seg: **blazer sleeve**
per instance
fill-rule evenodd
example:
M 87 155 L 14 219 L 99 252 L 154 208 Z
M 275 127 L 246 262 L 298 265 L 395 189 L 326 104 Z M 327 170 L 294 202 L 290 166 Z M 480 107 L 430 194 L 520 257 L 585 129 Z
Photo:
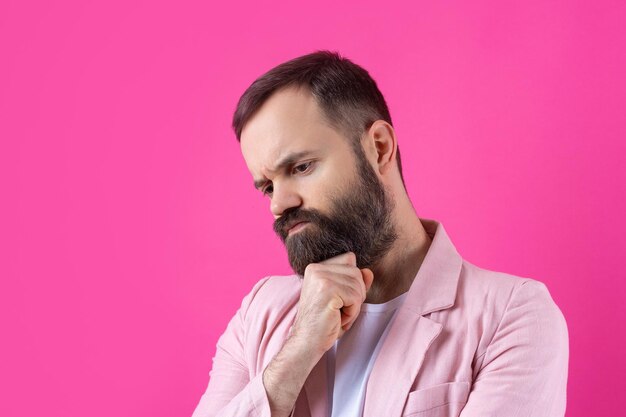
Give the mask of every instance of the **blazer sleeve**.
M 569 350 L 567 325 L 561 312 L 552 299 L 545 285 L 537 280 L 527 280 L 514 289 L 504 313 L 491 342 L 484 353 L 467 402 L 459 417 L 561 417 L 565 416 Z
M 246 317 L 250 306 L 260 288 L 270 277 L 266 277 L 255 284 L 251 292 L 244 297 L 240 307 L 228 324 L 225 331 L 218 340 L 211 370 L 209 374 L 209 384 L 193 413 L 192 417 L 241 417 L 248 416 L 271 417 L 269 402 L 262 380 L 262 372 L 251 378 L 251 374 L 244 352 L 246 333 Z

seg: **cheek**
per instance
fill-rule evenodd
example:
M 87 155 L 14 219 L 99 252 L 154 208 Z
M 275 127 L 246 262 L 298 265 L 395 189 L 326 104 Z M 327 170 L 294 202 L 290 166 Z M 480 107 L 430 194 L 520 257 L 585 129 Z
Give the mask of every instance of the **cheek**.
M 320 210 L 326 214 L 333 205 L 333 201 L 339 199 L 349 190 L 345 189 L 349 186 L 351 175 L 348 170 L 335 167 L 330 167 L 323 169 L 318 169 L 306 177 L 303 177 L 301 182 L 303 194 L 308 201 L 309 206 Z
M 327 200 L 326 195 L 331 184 L 330 178 L 327 171 L 318 166 L 315 170 L 306 175 L 292 177 L 293 180 L 298 192 L 301 196 L 303 200 L 303 204 L 304 208 L 310 207 L 318 209 L 325 205 Z

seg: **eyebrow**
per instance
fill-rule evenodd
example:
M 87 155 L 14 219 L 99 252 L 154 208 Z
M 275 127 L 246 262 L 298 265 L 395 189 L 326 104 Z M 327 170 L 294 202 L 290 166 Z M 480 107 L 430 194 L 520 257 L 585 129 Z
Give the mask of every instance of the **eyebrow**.
M 293 164 L 299 160 L 313 153 L 312 151 L 308 150 L 306 151 L 302 151 L 288 154 L 280 160 L 272 171 L 276 172 L 281 170 L 284 168 Z M 267 181 L 266 179 L 260 179 L 254 181 L 254 185 L 255 189 L 259 190 Z

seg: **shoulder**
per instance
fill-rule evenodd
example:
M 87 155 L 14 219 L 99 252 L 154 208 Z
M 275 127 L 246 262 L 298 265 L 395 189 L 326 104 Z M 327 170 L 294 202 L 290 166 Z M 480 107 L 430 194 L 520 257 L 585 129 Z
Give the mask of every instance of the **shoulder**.
M 255 283 L 250 291 L 244 298 L 242 305 L 245 321 L 248 317 L 255 318 L 266 318 L 275 314 L 283 315 L 294 308 L 299 299 L 301 288 L 301 278 L 297 275 L 274 275 L 264 277 Z
M 512 307 L 511 303 L 533 300 L 542 304 L 547 308 L 558 308 L 554 302 L 546 285 L 539 280 L 481 268 L 469 262 L 464 260 L 462 266 L 459 279 L 458 297 L 467 305 L 475 304 L 484 306 L 486 303 L 495 306 L 501 313 L 508 308 Z
M 457 296 L 458 305 L 465 313 L 467 317 L 471 317 L 480 323 L 480 327 L 485 331 L 482 347 L 483 353 L 487 346 L 483 343 L 488 341 L 493 342 L 498 335 L 513 331 L 518 337 L 547 341 L 556 345 L 567 345 L 568 333 L 565 319 L 561 311 L 553 299 L 546 285 L 542 282 L 532 278 L 517 276 L 511 274 L 484 269 L 463 260 Z

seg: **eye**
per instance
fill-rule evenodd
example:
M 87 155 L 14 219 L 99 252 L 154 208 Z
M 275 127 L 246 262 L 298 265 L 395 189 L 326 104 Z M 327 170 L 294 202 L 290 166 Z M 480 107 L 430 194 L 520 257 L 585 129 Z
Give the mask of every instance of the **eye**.
M 269 185 L 263 189 L 262 190 L 263 195 L 266 196 L 271 196 L 271 195 L 273 191 L 273 186 L 271 185 Z
M 293 168 L 293 171 L 297 173 L 303 173 L 308 172 L 308 171 L 312 164 L 312 161 L 311 161 L 301 164 L 298 165 Z

